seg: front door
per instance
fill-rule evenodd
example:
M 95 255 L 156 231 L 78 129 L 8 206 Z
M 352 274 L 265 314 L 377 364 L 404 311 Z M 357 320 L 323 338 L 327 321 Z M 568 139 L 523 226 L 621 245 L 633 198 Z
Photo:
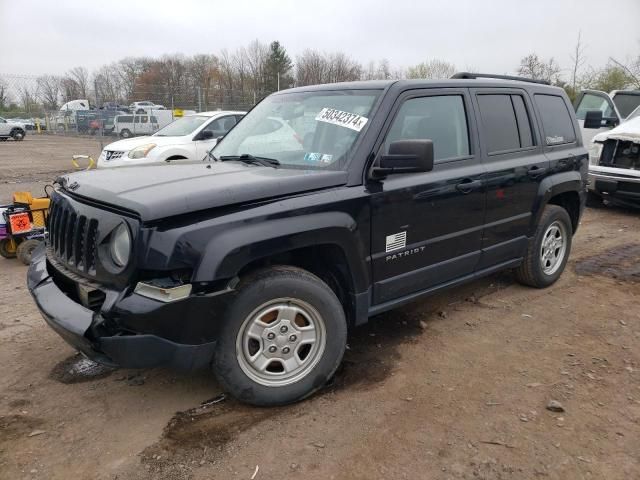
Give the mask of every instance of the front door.
M 10 131 L 10 126 L 7 121 L 3 118 L 0 118 L 0 135 L 9 135 Z
M 621 117 L 614 103 L 608 94 L 604 92 L 595 90 L 586 90 L 581 92 L 576 100 L 575 107 L 575 111 L 581 131 L 584 145 L 588 148 L 591 141 L 598 133 L 609 130 L 620 123 Z M 584 122 L 587 112 L 597 110 L 602 112 L 603 116 L 602 125 L 600 129 L 588 128 L 584 128 Z
M 211 131 L 213 135 L 212 139 L 202 140 L 196 140 L 196 158 L 201 160 L 216 143 L 218 138 L 225 135 L 237 123 L 236 116 L 232 115 L 228 115 L 216 119 L 212 121 L 201 130 L 204 131 Z
M 435 162 L 433 171 L 429 172 L 392 175 L 371 187 L 372 230 L 372 272 L 374 279 L 373 304 L 381 304 L 402 297 L 409 296 L 472 274 L 479 260 L 485 211 L 484 170 L 479 158 L 479 153 L 475 129 L 468 91 L 464 89 L 410 90 L 398 100 L 393 118 L 377 155 L 386 153 L 391 142 L 402 139 L 429 139 L 433 141 Z

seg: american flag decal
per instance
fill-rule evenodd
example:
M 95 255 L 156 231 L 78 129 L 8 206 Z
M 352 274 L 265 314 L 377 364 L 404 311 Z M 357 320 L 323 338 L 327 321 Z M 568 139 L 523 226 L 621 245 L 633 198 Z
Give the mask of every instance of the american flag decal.
M 406 231 L 405 231 L 390 235 L 386 237 L 386 252 L 389 252 L 403 248 L 405 248 L 406 244 Z

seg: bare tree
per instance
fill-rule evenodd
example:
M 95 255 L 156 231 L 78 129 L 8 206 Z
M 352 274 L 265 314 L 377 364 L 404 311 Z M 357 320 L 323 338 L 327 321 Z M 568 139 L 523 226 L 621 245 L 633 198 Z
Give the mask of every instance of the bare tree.
M 307 85 L 351 81 L 358 80 L 364 76 L 362 66 L 357 62 L 342 52 L 324 53 L 320 53 L 314 50 L 308 49 L 296 59 L 296 83 L 299 85 Z
M 0 111 L 4 110 L 7 108 L 8 104 L 10 101 L 8 90 L 7 82 L 0 78 Z
M 44 75 L 37 78 L 38 91 L 45 108 L 53 110 L 58 109 L 61 89 L 61 80 L 59 77 L 52 75 Z
M 533 53 L 522 58 L 518 70 L 518 74 L 522 76 L 534 79 L 547 81 L 551 83 L 557 83 L 559 79 L 561 69 L 553 57 L 546 61 L 540 58 L 537 54 Z
M 268 46 L 257 40 L 253 40 L 246 49 L 246 58 L 248 70 L 252 79 L 253 87 L 254 92 L 260 92 L 264 89 L 265 77 L 265 69 L 269 53 Z
M 88 71 L 85 67 L 79 66 L 80 67 L 75 67 L 68 71 L 66 77 L 74 81 L 77 87 L 78 98 L 86 99 L 88 97 L 89 89 L 89 75 Z
M 572 63 L 571 81 L 571 85 L 574 95 L 577 90 L 578 86 L 578 78 L 580 70 L 582 69 L 586 61 L 585 55 L 584 54 L 585 48 L 581 41 L 581 33 L 579 30 L 577 41 L 571 56 Z
M 456 72 L 456 68 L 454 64 L 438 59 L 435 59 L 426 61 L 408 68 L 407 73 L 407 78 L 414 79 L 420 78 L 421 79 L 444 79 L 449 78 Z
M 153 63 L 151 59 L 144 57 L 128 57 L 119 61 L 114 71 L 117 72 L 119 86 L 122 91 L 123 99 L 126 103 L 133 101 L 137 83 L 141 75 L 150 68 Z

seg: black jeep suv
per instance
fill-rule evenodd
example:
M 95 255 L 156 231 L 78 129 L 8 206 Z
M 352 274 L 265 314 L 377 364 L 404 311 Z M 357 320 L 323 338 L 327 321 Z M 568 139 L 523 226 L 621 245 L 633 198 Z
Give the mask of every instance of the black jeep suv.
M 145 368 L 163 364 L 183 368 L 211 367 L 225 388 L 242 401 L 259 405 L 276 405 L 300 400 L 322 387 L 337 369 L 345 349 L 348 327 L 360 325 L 372 316 L 435 292 L 503 269 L 514 269 L 517 280 L 539 289 L 555 283 L 565 267 L 586 198 L 587 156 L 569 100 L 561 89 L 534 82 L 467 74 L 445 81 L 373 81 L 304 87 L 275 93 L 262 101 L 199 163 L 136 167 L 77 173 L 61 177 L 52 198 L 47 246 L 35 254 L 28 275 L 28 286 L 47 323 L 69 343 L 91 359 L 110 365 Z

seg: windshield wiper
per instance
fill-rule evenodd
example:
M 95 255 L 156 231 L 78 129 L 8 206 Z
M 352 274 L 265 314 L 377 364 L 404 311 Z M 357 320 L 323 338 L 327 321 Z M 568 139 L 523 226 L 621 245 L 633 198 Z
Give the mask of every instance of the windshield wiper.
M 256 157 L 250 154 L 242 154 L 240 155 L 230 155 L 222 156 L 218 159 L 221 161 L 229 161 L 234 160 L 241 161 L 247 163 L 257 163 L 266 166 L 276 168 L 281 164 L 278 160 L 264 157 Z

